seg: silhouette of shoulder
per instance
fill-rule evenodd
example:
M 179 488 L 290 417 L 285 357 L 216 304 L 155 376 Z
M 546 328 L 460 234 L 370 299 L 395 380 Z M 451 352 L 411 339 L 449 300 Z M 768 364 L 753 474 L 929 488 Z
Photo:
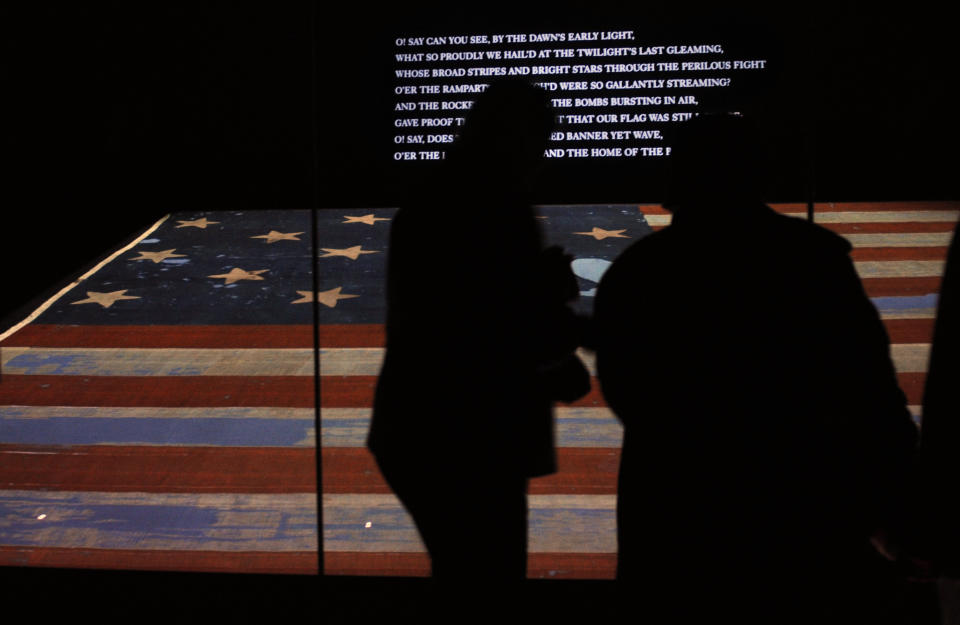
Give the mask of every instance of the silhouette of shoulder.
M 651 271 L 656 264 L 656 270 L 669 273 L 676 267 L 660 265 L 666 259 L 687 257 L 713 253 L 719 248 L 724 250 L 723 254 L 736 254 L 745 244 L 757 252 L 775 250 L 777 258 L 792 256 L 798 260 L 819 258 L 824 262 L 839 262 L 848 255 L 852 247 L 845 238 L 819 225 L 804 219 L 781 214 L 766 206 L 752 208 L 750 217 L 736 216 L 729 218 L 717 217 L 684 219 L 675 224 L 653 233 L 635 242 L 622 253 L 604 277 L 606 283 L 619 280 L 622 273 L 634 278 L 637 267 L 650 264 Z
M 847 239 L 821 226 L 806 219 L 779 214 L 770 210 L 771 235 L 772 241 L 794 241 L 810 252 L 828 255 L 846 255 L 853 248 Z

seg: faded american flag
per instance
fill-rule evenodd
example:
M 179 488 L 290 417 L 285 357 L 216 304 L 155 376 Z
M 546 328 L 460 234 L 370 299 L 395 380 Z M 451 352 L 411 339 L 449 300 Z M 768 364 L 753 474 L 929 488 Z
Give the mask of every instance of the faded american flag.
M 321 445 L 324 573 L 338 575 L 427 575 L 430 564 L 412 523 L 384 483 L 364 445 L 383 346 L 384 283 L 388 233 L 395 209 L 325 209 L 318 212 L 318 293 L 312 293 L 309 211 L 173 213 L 5 334 L 0 342 L 0 564 L 158 570 L 317 573 L 312 298 L 320 301 Z M 943 264 L 960 203 L 817 204 L 815 221 L 849 238 L 856 266 L 890 333 L 900 382 L 917 417 Z M 557 410 L 558 473 L 530 483 L 530 577 L 612 578 L 615 564 L 615 489 L 621 431 L 595 385 L 590 395 Z M 572 253 L 582 293 L 578 306 L 589 315 L 594 286 L 610 262 L 632 242 L 669 223 L 670 215 L 659 206 L 635 205 L 539 206 L 545 238 Z M 773 208 L 803 218 L 807 206 L 784 204 Z M 424 277 L 424 289 L 443 288 Z

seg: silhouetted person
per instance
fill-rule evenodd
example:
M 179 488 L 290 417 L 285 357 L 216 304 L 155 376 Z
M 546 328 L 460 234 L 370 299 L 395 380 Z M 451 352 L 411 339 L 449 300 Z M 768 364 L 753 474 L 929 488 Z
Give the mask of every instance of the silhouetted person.
M 546 93 L 523 82 L 493 83 L 476 101 L 438 176 L 396 215 L 391 232 L 387 286 L 386 356 L 378 382 L 368 443 L 388 483 L 411 514 L 430 554 L 433 577 L 462 585 L 519 581 L 525 578 L 527 545 L 527 479 L 555 471 L 552 414 L 552 399 L 572 399 L 589 391 L 589 375 L 573 354 L 578 341 L 573 314 L 566 304 L 579 293 L 566 256 L 556 249 L 543 251 L 540 232 L 527 196 L 529 179 L 542 157 L 554 119 Z
M 923 400 L 921 446 L 921 468 L 918 485 L 917 514 L 907 548 L 909 553 L 932 566 L 931 573 L 953 581 L 951 595 L 957 597 L 956 583 L 960 576 L 960 515 L 956 511 L 956 495 L 960 471 L 960 389 L 957 385 L 960 380 L 960 238 L 960 230 L 955 229 L 940 290 L 940 294 Z M 955 620 L 958 607 L 950 608 Z
M 639 611 L 662 610 L 660 622 L 704 622 L 705 618 L 735 622 L 831 622 L 827 610 L 838 610 L 840 622 L 853 623 L 857 609 L 881 605 L 862 596 L 878 574 L 869 540 L 897 508 L 916 434 L 889 355 L 889 341 L 877 312 L 863 290 L 844 239 L 810 222 L 777 214 L 759 200 L 760 151 L 742 117 L 702 116 L 683 124 L 671 157 L 666 206 L 674 214 L 671 225 L 633 244 L 613 264 L 599 284 L 594 317 L 599 382 L 607 401 L 625 427 L 618 491 L 618 580 Z

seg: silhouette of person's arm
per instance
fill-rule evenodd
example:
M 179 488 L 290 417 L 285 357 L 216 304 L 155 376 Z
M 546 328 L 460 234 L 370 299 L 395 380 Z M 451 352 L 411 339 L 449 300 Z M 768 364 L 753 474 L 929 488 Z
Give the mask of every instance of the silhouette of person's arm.
M 589 372 L 575 352 L 584 341 L 583 320 L 576 315 L 568 304 L 579 297 L 579 288 L 571 266 L 572 256 L 565 254 L 561 247 L 551 246 L 542 252 L 539 262 L 539 278 L 538 283 L 540 312 L 538 346 L 542 383 L 549 398 L 558 401 L 569 403 L 587 394 L 591 388 Z
M 657 322 L 646 313 L 656 314 L 651 307 L 643 306 L 641 289 L 637 279 L 645 262 L 640 248 L 633 248 L 625 253 L 607 270 L 597 288 L 593 316 L 587 326 L 585 343 L 597 353 L 597 372 L 605 400 L 620 419 L 633 414 L 634 408 L 643 402 L 643 384 L 646 380 L 642 373 L 648 362 L 646 355 L 635 352 L 644 344 L 644 333 Z

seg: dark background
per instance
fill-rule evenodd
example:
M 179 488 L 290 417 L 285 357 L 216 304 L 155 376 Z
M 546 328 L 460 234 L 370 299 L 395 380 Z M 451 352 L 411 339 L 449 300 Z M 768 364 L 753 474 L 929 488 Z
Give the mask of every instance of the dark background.
M 953 108 L 956 77 L 950 20 L 944 15 L 901 8 L 865 10 L 835 4 L 828 12 L 807 5 L 776 9 L 761 5 L 719 10 L 686 4 L 671 8 L 600 0 L 588 3 L 524 4 L 522 9 L 449 3 L 383 10 L 366 4 L 333 8 L 302 2 L 250 5 L 225 2 L 163 3 L 48 3 L 27 11 L 3 9 L 6 186 L 1 260 L 7 277 L 0 317 L 170 211 L 396 205 L 402 198 L 412 172 L 392 167 L 385 115 L 389 116 L 392 38 L 398 32 L 542 32 L 614 24 L 651 31 L 705 33 L 735 29 L 765 39 L 777 61 L 771 82 L 751 110 L 771 144 L 770 201 L 955 199 L 953 154 L 958 134 Z M 542 202 L 656 202 L 660 191 L 628 163 L 604 163 L 540 188 Z
M 414 172 L 392 167 L 385 115 L 389 116 L 392 39 L 398 32 L 541 32 L 616 24 L 651 31 L 705 33 L 735 29 L 765 39 L 777 61 L 771 82 L 751 110 L 771 144 L 770 201 L 954 199 L 954 154 L 958 128 L 953 110 L 956 76 L 951 21 L 944 15 L 904 8 L 863 10 L 836 4 L 824 11 L 805 5 L 773 10 L 769 4 L 719 10 L 688 4 L 668 7 L 602 0 L 586 3 L 523 4 L 523 9 L 448 3 L 382 9 L 363 3 L 335 8 L 299 2 L 250 5 L 225 2 L 163 3 L 47 3 L 31 10 L 3 9 L 6 190 L 1 258 L 6 279 L 0 318 L 170 211 L 397 205 Z M 657 201 L 659 189 L 628 163 L 604 163 L 541 187 L 541 201 L 556 203 Z
M 774 2 L 719 11 L 678 3 L 636 7 L 641 3 L 597 0 L 589 3 L 553 2 L 544 9 L 496 10 L 489 2 L 383 9 L 372 3 L 333 4 L 196 2 L 44 3 L 29 11 L 2 8 L 5 191 L 0 246 L 3 280 L 0 320 L 13 321 L 47 290 L 169 212 L 227 209 L 259 210 L 397 204 L 408 184 L 407 176 L 370 157 L 382 146 L 374 112 L 393 97 L 381 86 L 390 79 L 389 50 L 377 44 L 385 34 L 451 27 L 463 34 L 587 29 L 594 23 L 679 29 L 731 24 L 754 30 L 779 46 L 777 77 L 752 111 L 771 143 L 770 201 L 855 201 L 957 199 L 955 168 L 958 127 L 953 109 L 956 78 L 952 19 L 909 3 L 888 9 L 861 9 L 836 3 L 825 11 L 805 2 L 774 10 Z M 618 184 L 600 184 L 597 172 L 587 171 L 564 188 L 540 189 L 545 202 L 644 202 L 657 200 L 659 190 L 628 170 L 617 171 Z M 141 596 L 130 591 L 141 575 L 120 589 L 130 604 Z M 106 581 L 97 596 L 106 599 L 113 581 Z
M 343 35 L 331 35 L 322 41 L 335 49 L 358 51 L 355 63 L 336 61 L 344 55 L 331 54 L 323 73 L 351 93 L 364 94 L 376 109 L 356 104 L 347 113 L 375 120 L 391 95 L 393 38 L 402 35 L 565 31 L 628 28 L 646 37 L 661 35 L 660 43 L 704 43 L 717 39 L 737 41 L 770 61 L 765 83 L 753 85 L 741 108 L 753 117 L 767 139 L 770 165 L 768 201 L 853 201 L 955 199 L 952 154 L 959 130 L 953 110 L 956 90 L 954 30 L 946 16 L 915 6 L 902 5 L 896 9 L 866 9 L 838 2 L 825 9 L 809 3 L 773 7 L 771 3 L 743 3 L 716 8 L 715 3 L 646 3 L 601 0 L 587 3 L 560 2 L 511 10 L 471 10 L 458 5 L 445 9 L 395 10 L 393 14 L 365 22 L 385 45 L 343 43 Z M 550 161 L 538 199 L 549 203 L 642 202 L 659 200 L 658 177 L 641 163 L 606 159 L 597 163 L 577 162 L 575 171 L 561 169 L 569 163 Z M 387 145 L 381 160 L 389 160 L 391 126 L 375 132 L 350 122 L 326 129 L 336 149 L 321 150 L 337 180 L 350 182 L 380 146 Z M 360 185 L 345 184 L 343 202 L 371 198 L 374 203 L 390 203 L 402 196 L 408 171 L 387 167 L 370 173 L 377 185 L 359 192 Z M 347 38 L 357 33 L 344 26 Z

